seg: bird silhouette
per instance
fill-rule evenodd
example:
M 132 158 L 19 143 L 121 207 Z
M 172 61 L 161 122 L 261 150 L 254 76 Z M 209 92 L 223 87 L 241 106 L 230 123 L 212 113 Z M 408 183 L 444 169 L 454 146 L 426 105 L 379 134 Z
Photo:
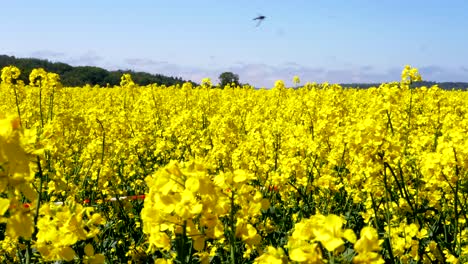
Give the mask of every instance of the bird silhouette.
M 253 19 L 254 20 L 258 20 L 256 27 L 258 27 L 261 23 L 266 17 L 262 15 L 259 15 L 259 16 Z

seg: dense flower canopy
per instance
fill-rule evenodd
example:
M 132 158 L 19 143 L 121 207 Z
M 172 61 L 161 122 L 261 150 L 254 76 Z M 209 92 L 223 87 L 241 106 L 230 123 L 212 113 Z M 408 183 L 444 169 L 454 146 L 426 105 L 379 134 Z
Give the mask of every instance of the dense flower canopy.
M 428 263 L 441 262 L 460 263 L 468 261 L 467 203 L 468 179 L 468 143 L 465 139 L 468 129 L 468 95 L 461 91 L 443 91 L 436 86 L 413 89 L 411 83 L 422 79 L 416 68 L 405 66 L 400 82 L 387 83 L 364 90 L 345 88 L 338 85 L 305 83 L 303 87 L 288 88 L 280 79 L 272 89 L 256 90 L 248 86 L 214 89 L 209 78 L 196 87 L 189 83 L 180 86 L 136 85 L 129 74 L 122 75 L 120 87 L 62 87 L 59 76 L 40 69 L 32 70 L 29 86 L 17 80 L 21 73 L 15 66 L 2 69 L 0 91 L 0 262 L 34 261 L 81 261 L 87 263 L 120 262 L 191 263 L 225 262 L 234 263 L 241 258 L 250 263 L 384 263 L 391 260 Z M 299 76 L 293 78 L 296 87 L 300 84 Z

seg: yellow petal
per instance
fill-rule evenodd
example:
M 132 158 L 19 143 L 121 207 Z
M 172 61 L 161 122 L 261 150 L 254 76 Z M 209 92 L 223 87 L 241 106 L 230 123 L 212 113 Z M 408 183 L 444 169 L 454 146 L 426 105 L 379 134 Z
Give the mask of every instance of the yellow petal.
M 102 254 L 96 254 L 95 256 L 94 254 L 94 259 L 90 262 L 93 264 L 104 264 L 105 262 L 105 256 Z
M 199 179 L 192 177 L 188 179 L 187 179 L 185 183 L 185 188 L 194 193 L 198 191 L 200 187 L 200 183 Z
M 234 174 L 235 174 L 233 178 L 233 181 L 237 183 L 243 182 L 247 180 L 247 175 L 245 171 L 241 170 L 236 170 Z
M 300 248 L 296 248 L 292 250 L 291 251 L 289 255 L 291 260 L 299 262 L 303 262 L 307 261 L 307 254 Z
M 343 238 L 344 238 L 350 242 L 354 244 L 356 242 L 357 238 L 353 230 L 351 229 L 346 229 L 343 233 Z
M 343 222 L 342 218 L 339 217 L 339 216 L 331 214 L 326 217 L 326 224 L 335 230 L 337 230 L 341 229 Z
M 94 254 L 94 249 L 92 245 L 88 243 L 85 247 L 84 250 L 85 254 L 88 256 L 93 256 Z
M 201 204 L 196 204 L 196 205 L 192 207 L 190 212 L 192 213 L 190 214 L 197 215 L 201 213 L 203 209 L 203 205 Z
M 322 245 L 329 251 L 332 252 L 339 247 L 344 244 L 344 241 L 340 238 L 332 238 L 330 239 L 325 241 L 321 241 Z
M 10 200 L 9 199 L 1 198 L 0 199 L 0 216 L 2 216 L 8 209 L 10 204 Z
M 74 258 L 76 254 L 75 252 L 72 248 L 67 246 L 68 247 L 63 248 L 60 252 L 60 257 L 65 260 L 68 261 L 72 261 Z
M 198 236 L 200 237 L 198 237 L 194 240 L 194 244 L 193 245 L 195 250 L 199 251 L 203 251 L 205 246 L 205 241 L 204 237 Z

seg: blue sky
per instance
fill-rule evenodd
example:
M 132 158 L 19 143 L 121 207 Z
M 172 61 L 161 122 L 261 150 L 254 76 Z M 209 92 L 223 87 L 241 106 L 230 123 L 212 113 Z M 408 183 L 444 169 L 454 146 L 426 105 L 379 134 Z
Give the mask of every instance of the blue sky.
M 205 77 L 210 77 L 216 83 L 221 72 L 230 71 L 239 74 L 241 82 L 260 86 L 271 87 L 275 80 L 281 79 L 290 85 L 294 75 L 298 75 L 302 82 L 377 82 L 398 80 L 403 66 L 409 64 L 419 68 L 424 79 L 435 81 L 468 81 L 468 20 L 466 16 L 468 1 L 455 1 L 345 0 L 261 1 L 256 0 L 144 1 L 96 0 L 62 1 L 0 1 L 2 9 L 0 19 L 0 53 L 20 57 L 34 57 L 64 62 L 74 65 L 92 65 L 111 69 L 129 69 L 180 77 L 198 82 Z M 265 15 L 266 19 L 258 28 L 252 19 L 260 14 Z

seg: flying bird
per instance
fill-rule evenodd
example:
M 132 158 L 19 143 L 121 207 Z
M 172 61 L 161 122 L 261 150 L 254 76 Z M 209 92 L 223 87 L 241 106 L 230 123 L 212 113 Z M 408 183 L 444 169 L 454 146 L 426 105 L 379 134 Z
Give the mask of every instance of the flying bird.
M 256 27 L 258 27 L 261 23 L 266 17 L 262 15 L 259 15 L 259 16 L 253 19 L 254 20 L 258 20 Z

